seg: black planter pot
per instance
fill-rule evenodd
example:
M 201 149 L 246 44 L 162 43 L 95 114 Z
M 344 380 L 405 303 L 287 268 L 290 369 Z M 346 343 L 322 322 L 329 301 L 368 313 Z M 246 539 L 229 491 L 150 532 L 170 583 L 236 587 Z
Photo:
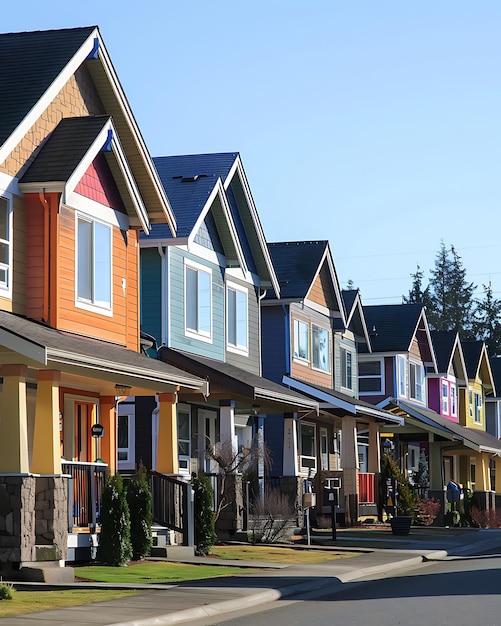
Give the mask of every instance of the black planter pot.
M 391 518 L 390 523 L 392 530 L 393 535 L 408 535 L 410 532 L 412 517 L 410 516 L 398 516 Z

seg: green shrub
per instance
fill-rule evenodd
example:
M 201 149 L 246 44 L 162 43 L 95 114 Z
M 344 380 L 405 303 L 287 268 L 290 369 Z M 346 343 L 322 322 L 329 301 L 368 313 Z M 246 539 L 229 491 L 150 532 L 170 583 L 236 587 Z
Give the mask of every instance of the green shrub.
M 10 583 L 5 583 L 2 581 L 0 581 L 0 600 L 12 600 L 15 590 L 12 584 Z
M 106 476 L 101 499 L 101 531 L 99 537 L 98 560 L 109 565 L 116 566 L 124 565 L 127 561 L 131 559 L 132 553 L 130 531 L 130 516 L 124 487 L 121 475 Z
M 215 530 L 215 523 L 213 507 L 214 495 L 209 477 L 202 474 L 197 476 L 193 474 L 191 483 L 194 491 L 194 534 L 196 554 L 201 556 L 209 554 L 211 547 L 215 544 L 217 537 Z
M 130 529 L 132 552 L 132 556 L 133 560 L 138 560 L 150 554 L 152 543 L 152 497 L 145 466 L 141 463 L 138 467 L 135 474 L 128 484 L 126 492 L 130 515 Z
M 386 494 L 386 482 L 389 478 L 396 480 L 398 496 L 397 499 L 397 515 L 408 516 L 413 516 L 415 505 L 411 487 L 408 480 L 403 475 L 396 460 L 389 454 L 383 454 L 381 461 L 381 473 L 380 477 L 381 493 L 381 501 L 384 502 Z

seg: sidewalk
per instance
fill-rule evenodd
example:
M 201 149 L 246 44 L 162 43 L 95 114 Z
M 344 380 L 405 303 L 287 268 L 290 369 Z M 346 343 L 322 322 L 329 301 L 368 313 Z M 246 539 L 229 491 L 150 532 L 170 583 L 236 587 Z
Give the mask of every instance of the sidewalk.
M 501 530 L 467 530 L 463 534 L 447 533 L 444 528 L 420 538 L 418 530 L 407 537 L 395 539 L 389 534 L 385 542 L 389 546 L 383 549 L 370 547 L 370 532 L 365 539 L 363 529 L 355 538 L 345 539 L 340 531 L 334 550 L 338 551 L 348 544 L 344 549 L 354 551 L 353 542 L 358 544 L 360 551 L 358 556 L 310 565 L 291 566 L 251 562 L 246 562 L 249 567 L 263 566 L 258 574 L 217 578 L 172 585 L 154 585 L 155 591 L 127 598 L 6 618 L 4 623 L 10 626 L 115 626 L 161 626 L 192 621 L 203 617 L 221 615 L 225 613 L 308 592 L 321 590 L 332 591 L 344 584 L 371 575 L 380 574 L 421 564 L 424 560 L 444 558 L 448 556 L 465 556 L 501 546 Z M 242 567 L 242 561 L 232 562 Z M 196 558 L 188 562 L 201 562 Z M 79 588 L 83 583 L 75 583 Z

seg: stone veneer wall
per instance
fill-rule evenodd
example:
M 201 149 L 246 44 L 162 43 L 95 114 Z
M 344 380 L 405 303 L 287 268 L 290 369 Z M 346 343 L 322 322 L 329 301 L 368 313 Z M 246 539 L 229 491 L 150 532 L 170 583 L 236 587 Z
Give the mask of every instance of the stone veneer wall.
M 68 499 L 67 479 L 55 476 L 42 477 L 37 478 L 36 489 L 35 518 L 36 545 L 54 546 L 53 560 L 67 559 L 68 519 L 67 497 Z

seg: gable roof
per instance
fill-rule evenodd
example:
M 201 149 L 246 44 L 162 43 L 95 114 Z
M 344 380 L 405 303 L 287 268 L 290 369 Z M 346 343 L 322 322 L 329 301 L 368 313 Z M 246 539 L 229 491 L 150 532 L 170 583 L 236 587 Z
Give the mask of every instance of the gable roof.
M 448 374 L 451 366 L 455 366 L 455 374 L 460 384 L 465 384 L 467 377 L 467 373 L 464 355 L 458 331 L 435 331 L 430 332 L 437 362 L 438 370 L 438 374 Z
M 424 307 L 420 304 L 398 304 L 394 305 L 364 305 L 363 309 L 371 341 L 373 352 L 405 352 L 409 350 L 413 338 L 424 313 Z
M 371 352 L 372 348 L 361 299 L 360 292 L 357 288 L 353 290 L 343 290 L 341 291 L 346 313 L 346 327 L 351 329 L 356 334 L 359 346 L 365 342 L 366 351 Z M 341 320 L 334 319 L 334 328 L 337 330 L 344 330 L 341 327 Z
M 468 380 L 473 380 L 480 375 L 482 379 L 482 383 L 486 392 L 495 394 L 494 382 L 487 352 L 486 344 L 481 340 L 474 340 L 470 341 L 462 341 L 461 343 L 466 365 L 467 374 Z
M 496 391 L 496 395 L 500 393 L 501 387 L 501 357 L 497 356 L 495 357 L 490 357 L 489 361 L 495 387 Z
M 90 75 L 106 113 L 113 117 L 113 121 L 144 204 L 147 208 L 150 222 L 168 222 L 175 231 L 174 216 L 124 92 L 112 64 L 97 27 L 91 26 L 80 28 L 0 34 L 0 71 L 4 82 L 9 85 L 9 89 L 1 90 L 0 99 L 0 164 L 4 161 L 54 99 L 73 74 L 84 64 Z

